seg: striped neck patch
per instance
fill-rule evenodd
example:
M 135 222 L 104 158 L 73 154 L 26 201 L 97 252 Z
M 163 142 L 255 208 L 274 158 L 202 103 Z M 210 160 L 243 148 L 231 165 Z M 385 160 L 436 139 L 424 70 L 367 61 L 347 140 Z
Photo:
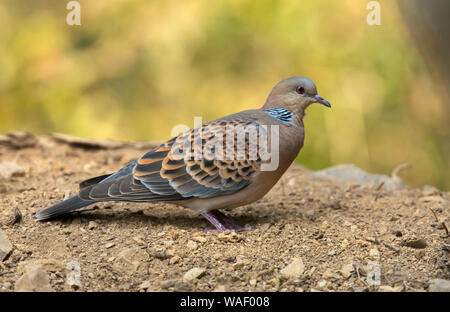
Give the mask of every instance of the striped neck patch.
M 281 107 L 276 107 L 278 108 L 274 108 L 263 110 L 266 112 L 272 117 L 285 124 L 289 125 L 291 121 L 292 121 L 294 117 L 294 113 L 286 109 Z

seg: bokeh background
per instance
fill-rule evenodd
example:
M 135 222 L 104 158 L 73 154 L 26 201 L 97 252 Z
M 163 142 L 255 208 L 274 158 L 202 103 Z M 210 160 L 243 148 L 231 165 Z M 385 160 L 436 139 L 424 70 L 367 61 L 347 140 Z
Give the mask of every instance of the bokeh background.
M 237 111 L 261 106 L 274 84 L 286 77 L 296 75 L 308 76 L 316 82 L 320 94 L 332 103 L 332 110 L 319 105 L 310 106 L 306 120 L 306 143 L 296 162 L 313 169 L 320 169 L 334 164 L 353 163 L 368 171 L 389 174 L 400 163 L 410 163 L 413 167 L 400 175 L 412 186 L 433 185 L 450 190 L 450 114 L 448 98 L 448 63 L 439 63 L 439 58 L 427 53 L 423 38 L 434 39 L 425 28 L 426 17 L 423 9 L 393 1 L 381 1 L 381 26 L 369 26 L 366 22 L 368 1 L 216 0 L 177 0 L 160 1 L 138 0 L 81 0 L 81 26 L 67 26 L 66 20 L 68 0 L 1 0 L 0 5 L 0 133 L 16 130 L 24 130 L 39 133 L 61 132 L 84 137 L 142 140 L 169 139 L 173 125 L 184 124 L 193 127 L 193 116 L 202 116 L 205 122 Z M 434 38 L 437 44 L 448 41 L 449 32 Z M 435 14 L 427 20 L 432 24 Z

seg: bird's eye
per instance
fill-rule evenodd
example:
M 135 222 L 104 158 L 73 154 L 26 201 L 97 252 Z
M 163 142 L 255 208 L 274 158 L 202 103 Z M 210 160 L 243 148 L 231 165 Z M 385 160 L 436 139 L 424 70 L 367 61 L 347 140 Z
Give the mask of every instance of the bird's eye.
M 301 95 L 303 95 L 305 93 L 305 89 L 301 86 L 299 86 L 296 88 L 296 92 Z

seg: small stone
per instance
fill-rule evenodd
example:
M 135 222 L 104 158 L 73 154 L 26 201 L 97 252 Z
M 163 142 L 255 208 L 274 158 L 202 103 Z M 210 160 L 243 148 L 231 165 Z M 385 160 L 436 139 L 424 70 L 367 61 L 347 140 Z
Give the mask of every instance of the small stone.
M 12 284 L 8 282 L 4 282 L 6 283 L 1 284 L 3 283 L 0 283 L 0 292 L 5 290 L 9 290 L 12 286 Z
M 28 271 L 30 271 L 41 268 L 47 272 L 60 272 L 64 270 L 65 270 L 65 268 L 64 263 L 55 259 L 36 259 L 34 260 L 29 260 L 21 261 L 18 266 L 18 271 L 22 273 L 24 273 Z
M 1 230 L 0 231 L 0 261 L 1 261 L 5 260 L 12 250 L 13 247 L 11 243 L 8 239 L 5 233 Z
M 147 280 L 143 282 L 139 285 L 139 289 L 147 289 L 151 287 L 151 281 L 149 280 Z
M 270 228 L 271 224 L 269 223 L 265 223 L 261 225 L 260 230 L 261 233 L 264 233 Z
M 22 218 L 22 214 L 20 210 L 16 207 L 12 212 L 7 219 L 5 223 L 6 225 L 11 226 L 15 224 L 16 223 L 20 222 Z
M 163 244 L 166 248 L 170 248 L 174 243 L 174 241 L 172 240 L 166 240 L 162 242 Z
M 379 249 L 373 248 L 369 250 L 369 256 L 373 257 L 374 258 L 379 258 L 380 254 L 378 250 Z
M 233 269 L 238 270 L 242 268 L 247 264 L 243 262 L 237 262 L 233 264 Z
M 429 196 L 436 195 L 440 193 L 439 189 L 436 188 L 436 187 L 428 185 L 424 185 L 423 188 L 423 193 L 425 196 Z
M 403 290 L 403 286 L 401 285 L 396 287 L 392 287 L 387 285 L 383 285 L 379 287 L 379 291 L 382 292 L 401 292 Z
M 327 279 L 333 278 L 336 279 L 340 277 L 330 269 L 328 269 L 322 274 L 322 278 Z
M 327 281 L 326 280 L 322 280 L 318 282 L 317 287 L 320 289 L 324 288 L 327 284 Z
M 224 285 L 219 285 L 212 291 L 215 292 L 227 292 L 227 287 Z
M 200 243 L 204 243 L 208 240 L 204 237 L 202 236 L 197 236 L 193 237 L 193 240 Z
M 434 279 L 430 281 L 430 284 L 428 290 L 430 292 L 450 292 L 450 280 L 436 279 Z
M 420 198 L 420 200 L 419 201 L 423 203 L 429 202 L 436 203 L 444 203 L 446 202 L 445 199 L 440 196 L 434 195 L 432 196 L 427 196 Z
M 16 281 L 15 286 L 15 292 L 52 292 L 53 290 L 50 284 L 48 276 L 46 272 L 41 268 L 37 268 L 30 271 L 28 271 L 20 278 Z
M 193 268 L 184 274 L 183 279 L 183 281 L 188 282 L 200 278 L 204 275 L 205 271 L 203 268 Z
M 175 264 L 180 262 L 181 261 L 181 257 L 180 257 L 177 255 L 173 256 L 169 261 L 169 264 Z
M 255 279 L 251 279 L 249 282 L 250 285 L 252 286 L 256 286 L 257 282 L 257 280 Z
M 25 175 L 25 171 L 24 167 L 18 165 L 17 163 L 13 162 L 4 162 L 0 163 L 0 177 L 2 177 L 5 179 L 9 179 L 12 177 L 20 177 Z
M 403 242 L 401 245 L 404 246 L 417 249 L 423 249 L 427 247 L 428 246 L 427 242 L 423 239 L 415 239 L 417 240 L 412 240 Z
M 38 141 L 37 137 L 32 134 L 28 132 L 22 131 L 13 131 L 3 135 L 2 133 L 0 136 L 0 145 L 4 144 L 8 146 L 12 147 L 16 149 L 19 149 L 27 147 L 34 147 L 38 142 Z
M 340 272 L 343 277 L 346 278 L 350 277 L 354 269 L 353 263 L 348 263 L 341 268 Z
M 118 255 L 113 264 L 113 268 L 117 270 L 125 270 L 131 272 L 140 271 L 144 271 L 146 268 L 145 264 L 147 263 L 149 256 L 146 251 L 138 247 L 128 248 L 122 250 Z
M 105 246 L 106 250 L 107 249 L 114 247 L 116 245 L 114 243 L 110 242 L 111 243 L 107 243 Z
M 198 244 L 195 242 L 191 240 L 190 239 L 186 245 L 187 248 L 191 250 L 196 250 L 198 248 Z
M 290 264 L 280 271 L 281 274 L 296 278 L 301 276 L 303 273 L 305 269 L 305 267 L 301 258 L 293 258 L 292 262 Z
M 88 225 L 88 229 L 91 230 L 95 229 L 98 225 L 95 221 L 90 221 Z
M 133 240 L 140 245 L 145 245 L 145 243 L 142 238 L 142 237 L 139 236 L 135 236 L 134 235 Z

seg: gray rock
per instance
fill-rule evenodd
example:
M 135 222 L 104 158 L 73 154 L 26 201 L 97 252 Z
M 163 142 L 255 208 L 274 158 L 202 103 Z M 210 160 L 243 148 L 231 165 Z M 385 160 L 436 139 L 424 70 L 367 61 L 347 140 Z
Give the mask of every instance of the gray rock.
M 5 179 L 10 179 L 11 177 L 15 177 L 24 176 L 25 174 L 25 169 L 17 164 L 13 162 L 3 162 L 1 163 L 0 164 L 0 177 L 2 177 Z
M 0 261 L 2 261 L 6 259 L 6 258 L 12 250 L 13 247 L 11 243 L 8 239 L 5 233 L 1 230 L 0 231 Z
M 95 221 L 90 221 L 88 225 L 88 229 L 91 230 L 95 229 L 98 225 Z
M 281 274 L 286 275 L 290 277 L 297 278 L 301 276 L 304 273 L 305 267 L 301 258 L 294 258 L 290 264 L 280 271 Z
M 386 175 L 368 173 L 352 164 L 344 164 L 317 171 L 310 175 L 310 179 L 315 180 L 334 180 L 338 179 L 346 183 L 356 183 L 361 185 L 372 184 L 378 185 L 384 182 L 384 187 L 389 190 L 403 189 L 407 187 L 399 177 L 394 173 L 392 178 Z
M 206 271 L 202 268 L 194 268 L 185 273 L 185 274 L 183 277 L 183 281 L 186 282 L 192 281 L 193 280 L 202 277 L 205 272 Z
M 19 149 L 27 147 L 33 147 L 38 143 L 38 139 L 32 134 L 28 132 L 16 131 L 14 132 L 10 132 L 6 134 L 2 135 L 0 135 L 0 145 L 6 145 L 6 146 L 14 148 Z
M 429 290 L 429 292 L 450 292 L 450 280 L 436 279 L 434 279 L 430 281 Z
M 46 272 L 41 268 L 35 268 L 35 269 L 28 271 L 20 278 L 16 281 L 14 290 L 17 292 L 52 292 L 53 290 L 50 284 L 48 276 Z

